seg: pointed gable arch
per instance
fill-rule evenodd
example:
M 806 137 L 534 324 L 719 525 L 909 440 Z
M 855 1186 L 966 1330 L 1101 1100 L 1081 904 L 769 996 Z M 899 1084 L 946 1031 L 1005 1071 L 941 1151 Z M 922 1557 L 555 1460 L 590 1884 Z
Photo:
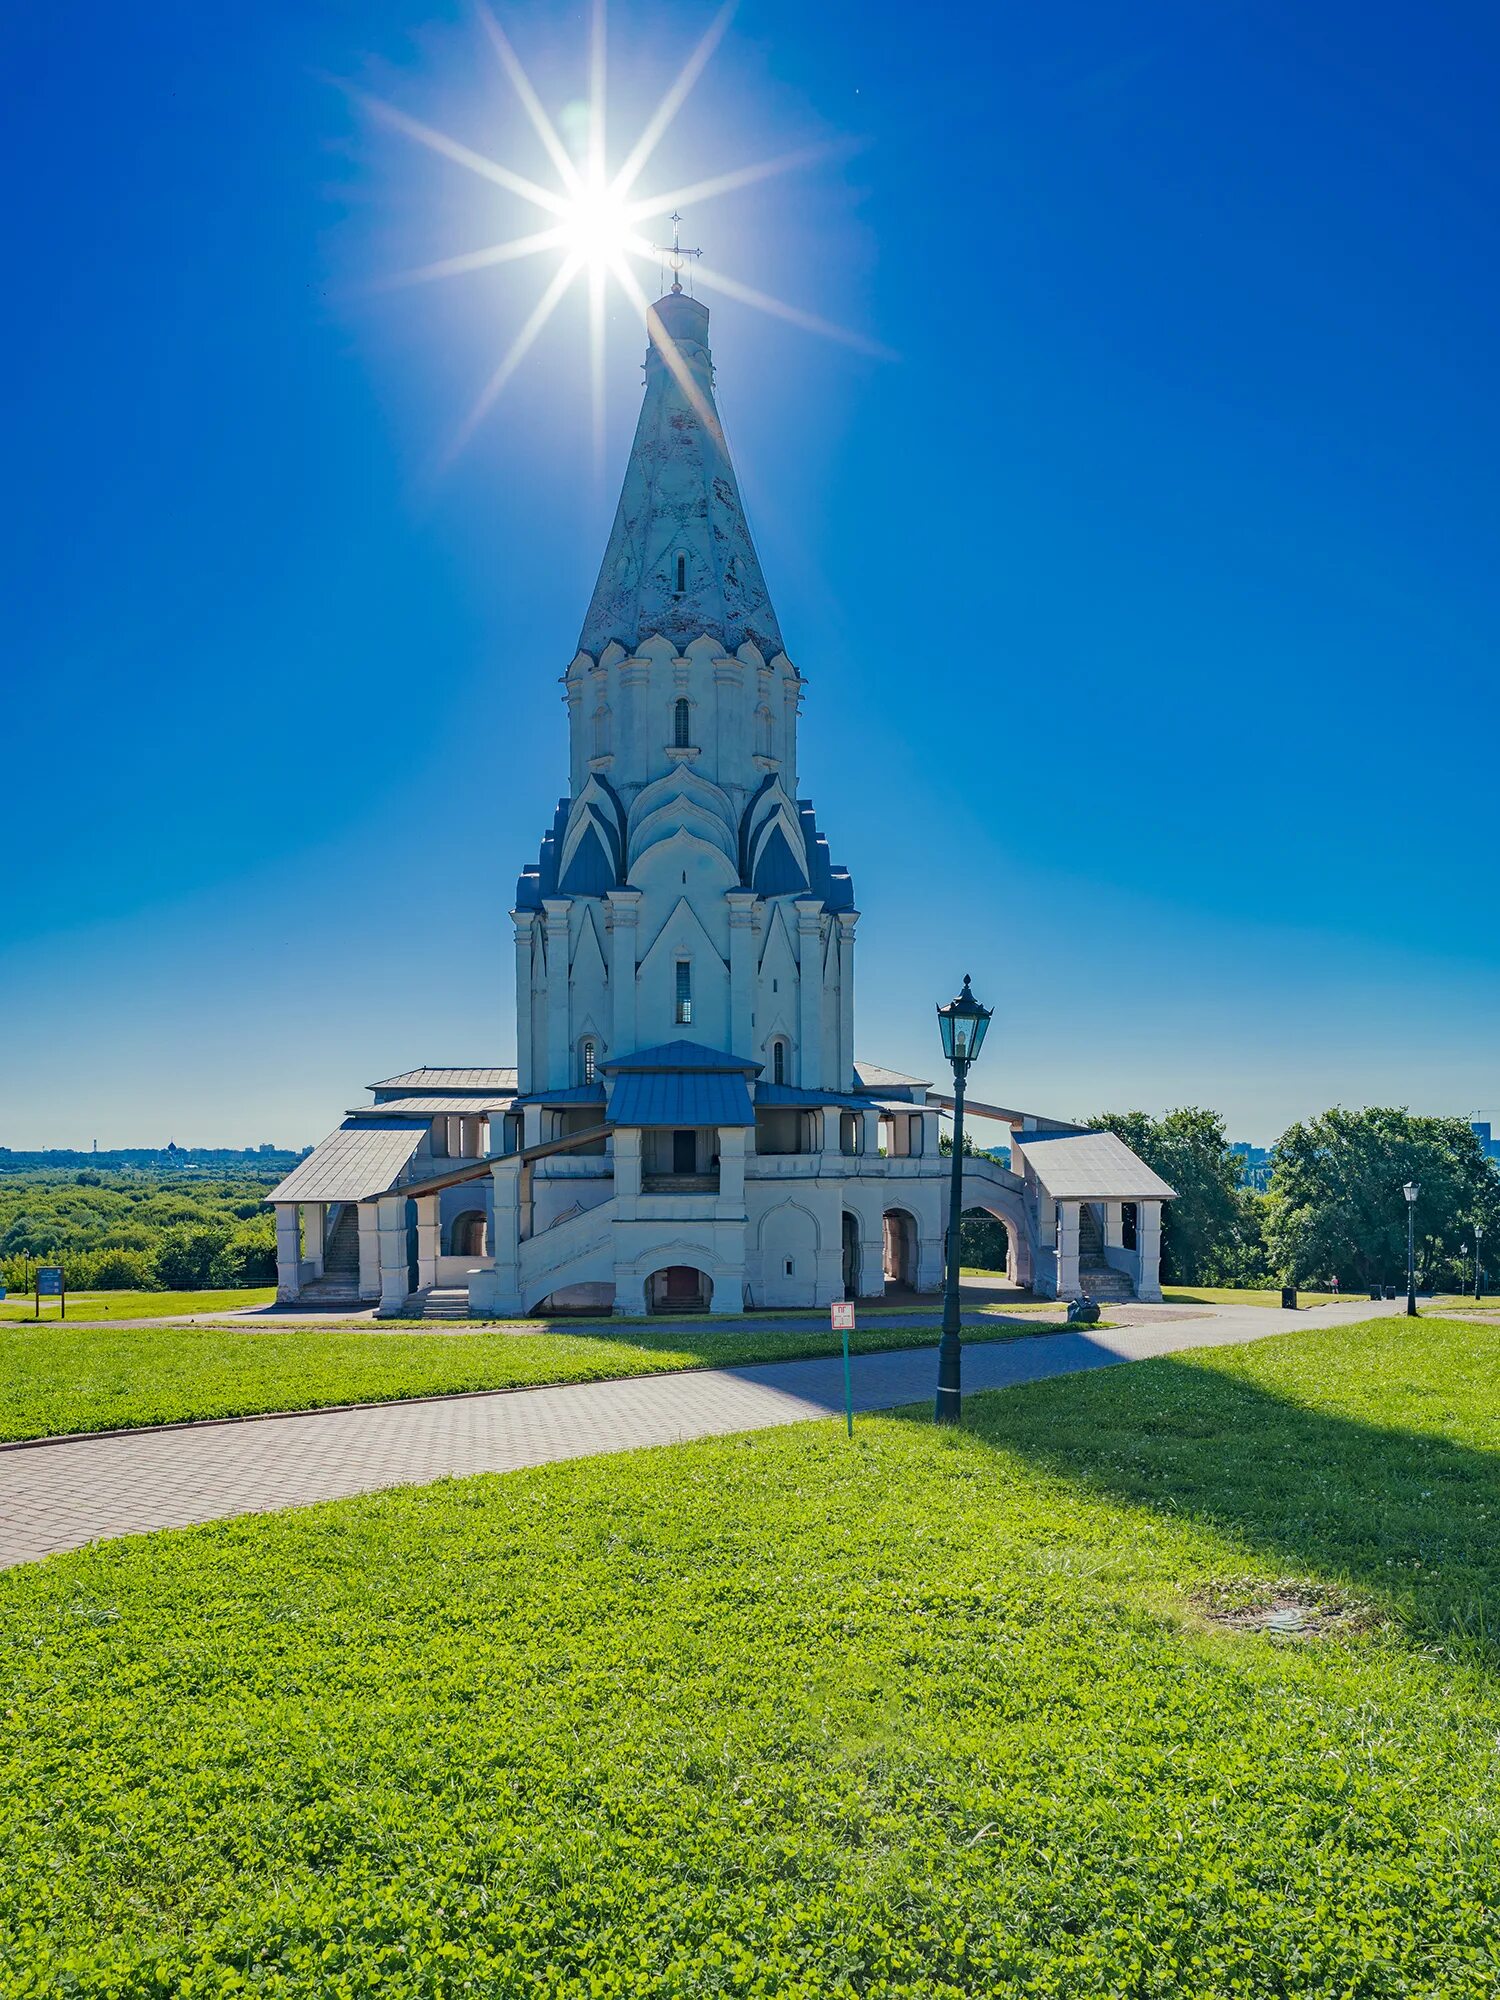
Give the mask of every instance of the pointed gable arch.
M 777 773 L 768 773 L 746 808 L 741 824 L 740 863 L 744 881 L 759 893 L 768 896 L 805 893 L 809 886 L 804 832 L 799 814 Z
M 645 787 L 633 803 L 628 820 L 627 868 L 633 881 L 637 862 L 651 847 L 685 829 L 724 854 L 738 878 L 734 808 L 726 792 L 684 765 L 671 773 Z
M 624 809 L 618 796 L 602 776 L 594 772 L 589 778 L 571 807 L 559 847 L 558 879 L 561 892 L 568 895 L 601 896 L 622 881 L 624 860 Z

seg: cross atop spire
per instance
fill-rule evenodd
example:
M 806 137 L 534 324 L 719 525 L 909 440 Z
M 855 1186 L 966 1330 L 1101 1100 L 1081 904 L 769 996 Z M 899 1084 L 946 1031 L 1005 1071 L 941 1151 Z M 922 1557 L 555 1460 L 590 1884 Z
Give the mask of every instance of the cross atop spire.
M 701 258 L 702 248 L 686 248 L 680 245 L 680 226 L 682 219 L 679 212 L 674 211 L 670 218 L 673 225 L 673 242 L 669 249 L 653 245 L 656 254 L 665 258 L 674 275 L 670 289 L 673 294 L 681 294 L 683 289 L 679 278 L 686 258 Z

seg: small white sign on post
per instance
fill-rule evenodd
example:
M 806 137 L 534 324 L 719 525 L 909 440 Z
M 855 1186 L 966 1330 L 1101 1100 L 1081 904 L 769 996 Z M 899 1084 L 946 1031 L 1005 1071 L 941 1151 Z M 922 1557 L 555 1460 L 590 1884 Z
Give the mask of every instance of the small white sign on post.
M 853 1300 L 831 1302 L 831 1329 L 842 1334 L 842 1346 L 846 1415 L 846 1433 L 851 1439 L 853 1430 L 852 1387 L 849 1336 L 855 1329 L 855 1308 Z

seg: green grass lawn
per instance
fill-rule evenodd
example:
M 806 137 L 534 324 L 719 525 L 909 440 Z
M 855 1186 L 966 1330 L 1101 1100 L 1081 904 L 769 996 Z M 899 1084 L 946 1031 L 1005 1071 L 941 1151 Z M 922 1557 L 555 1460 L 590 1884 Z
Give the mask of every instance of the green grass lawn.
M 995 1996 L 1485 1996 L 1500 1989 L 1499 1342 L 1487 1327 L 1385 1321 L 1186 1355 L 972 1400 L 961 1432 L 899 1417 L 862 1421 L 851 1446 L 831 1422 L 475 1480 L 118 1543 L 0 1576 L 0 1993 L 39 1996 L 429 1996 L 779 1996 Z M 1290 1579 L 1339 1617 L 1331 1637 L 1301 1641 L 1211 1626 L 1203 1610 Z
M 274 1288 L 186 1292 L 141 1291 L 70 1293 L 66 1302 L 69 1317 L 93 1321 L 148 1318 L 152 1316 L 224 1311 L 270 1304 L 276 1296 Z M 0 1302 L 0 1321 L 32 1321 L 36 1308 L 32 1298 L 14 1294 Z M 46 1298 L 41 1301 L 41 1320 L 47 1323 L 61 1322 L 60 1301 Z
M 604 1321 L 574 1330 L 503 1333 L 388 1332 L 376 1326 L 244 1329 L 220 1324 L 114 1329 L 55 1324 L 0 1330 L 0 1440 L 357 1402 L 379 1402 L 424 1395 L 567 1382 L 838 1353 L 842 1348 L 823 1317 L 789 1331 L 773 1331 L 746 1320 L 722 1331 L 694 1332 L 669 1319 L 636 1323 L 616 1332 Z M 855 1353 L 936 1344 L 937 1328 L 867 1320 L 852 1339 Z M 969 1340 L 1003 1338 L 1024 1329 L 989 1315 L 965 1331 Z

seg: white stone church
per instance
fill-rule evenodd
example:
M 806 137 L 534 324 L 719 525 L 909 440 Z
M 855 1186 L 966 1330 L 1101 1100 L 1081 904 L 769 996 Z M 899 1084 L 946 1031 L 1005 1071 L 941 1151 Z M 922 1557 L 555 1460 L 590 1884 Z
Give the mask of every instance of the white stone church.
M 415 1069 L 387 1078 L 276 1188 L 279 1299 L 290 1304 L 376 1302 L 382 1315 L 703 1310 L 720 1314 L 941 1289 L 950 1159 L 939 1151 L 939 1115 L 952 1101 L 923 1080 L 859 1058 L 855 1036 L 856 896 L 801 791 L 797 735 L 803 683 L 783 644 L 715 407 L 706 308 L 676 287 L 651 310 L 644 400 L 612 531 L 565 686 L 570 743 L 568 792 L 518 884 L 513 911 L 518 1045 L 514 1066 Z M 1011 1170 L 983 1157 L 964 1163 L 963 1201 L 1005 1225 L 1010 1278 L 1044 1295 L 1158 1298 L 1160 1214 L 1172 1191 L 1114 1136 L 970 1100 L 970 1112 L 1010 1126 Z

